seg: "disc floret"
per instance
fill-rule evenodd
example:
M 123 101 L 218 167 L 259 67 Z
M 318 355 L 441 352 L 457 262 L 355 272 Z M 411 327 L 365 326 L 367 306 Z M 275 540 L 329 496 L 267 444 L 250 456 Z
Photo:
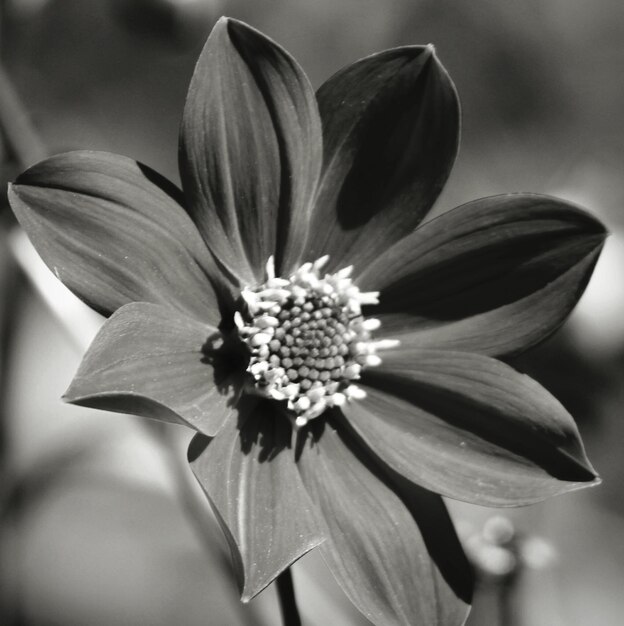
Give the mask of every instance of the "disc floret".
M 287 278 L 276 277 L 273 258 L 266 265 L 267 281 L 256 288 L 245 287 L 241 293 L 241 310 L 235 313 L 234 320 L 240 337 L 249 349 L 250 355 L 247 371 L 250 375 L 250 385 L 255 393 L 283 402 L 299 427 L 320 415 L 329 407 L 340 406 L 349 401 L 364 398 L 367 394 L 356 383 L 363 368 L 378 366 L 381 362 L 378 351 L 399 345 L 397 340 L 373 340 L 370 334 L 380 326 L 380 320 L 362 317 L 362 306 L 379 304 L 379 292 L 361 292 L 351 279 L 352 266 L 331 274 L 320 273 L 330 257 L 325 256 L 312 263 L 305 263 Z

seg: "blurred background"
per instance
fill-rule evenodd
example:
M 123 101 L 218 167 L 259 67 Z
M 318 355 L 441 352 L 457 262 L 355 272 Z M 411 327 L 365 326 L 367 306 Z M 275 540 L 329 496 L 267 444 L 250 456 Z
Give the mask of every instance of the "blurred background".
M 604 481 L 601 487 L 560 497 L 543 504 L 506 513 L 512 523 L 492 517 L 496 511 L 450 503 L 455 521 L 482 578 L 470 625 L 515 626 L 618 626 L 624 613 L 624 423 L 620 412 L 624 402 L 624 79 L 624 4 L 618 0 L 473 0 L 146 0 L 0 0 L 0 60 L 48 152 L 80 148 L 114 151 L 141 160 L 177 182 L 177 131 L 186 91 L 199 50 L 216 19 L 223 13 L 246 21 L 277 40 L 296 57 L 317 87 L 338 68 L 370 53 L 396 45 L 433 43 L 455 82 L 463 105 L 463 134 L 459 159 L 434 213 L 482 196 L 509 191 L 533 191 L 561 196 L 586 207 L 606 223 L 611 234 L 586 295 L 562 332 L 512 365 L 531 374 L 556 395 L 577 419 L 589 455 Z M 267 625 L 280 623 L 272 588 L 246 606 L 239 605 L 220 531 L 207 510 L 194 510 L 194 484 L 167 449 L 183 458 L 189 436 L 183 429 L 155 430 L 137 419 L 64 405 L 59 399 L 73 376 L 82 351 L 101 323 L 57 290 L 13 231 L 3 191 L 2 238 L 0 245 L 0 324 L 5 338 L 0 347 L 0 625 Z M 315 553 L 295 564 L 294 576 L 305 624 L 367 624 L 336 588 Z M 19 165 L 6 128 L 0 144 L 3 184 L 18 172 Z M 15 255 L 30 272 L 30 280 L 14 270 Z M 44 299 L 30 285 L 31 278 L 46 290 Z

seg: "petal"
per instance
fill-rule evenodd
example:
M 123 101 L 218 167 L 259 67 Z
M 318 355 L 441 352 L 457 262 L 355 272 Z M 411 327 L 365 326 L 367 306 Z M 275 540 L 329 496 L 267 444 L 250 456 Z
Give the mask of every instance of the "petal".
M 441 498 L 416 487 L 393 474 L 385 473 L 339 420 L 312 423 L 309 431 L 302 433 L 298 465 L 306 487 L 325 518 L 329 531 L 329 538 L 321 547 L 322 554 L 341 587 L 357 608 L 372 622 L 383 626 L 420 624 L 449 626 L 462 624 L 466 616 L 472 583 L 468 566 Z
M 306 76 L 289 54 L 261 33 L 238 21 L 222 18 L 215 26 L 199 58 L 189 89 L 180 135 L 180 169 L 185 191 L 189 197 L 191 214 L 208 245 L 218 258 L 246 284 L 256 284 L 264 279 L 264 267 L 270 255 L 276 255 L 277 268 L 299 256 L 306 232 L 312 198 L 320 169 L 322 145 L 319 114 L 312 89 Z
M 248 601 L 262 590 L 295 561 L 322 542 L 325 538 L 323 525 L 305 490 L 295 466 L 291 442 L 291 425 L 284 416 L 276 413 L 270 403 L 263 401 L 244 408 L 238 420 L 230 419 L 216 438 L 212 440 L 197 435 L 189 448 L 189 458 L 194 473 L 209 498 L 229 542 L 243 601 Z
M 323 125 L 324 159 L 312 230 L 314 237 L 310 239 L 306 256 L 310 260 L 328 253 L 333 268 L 353 264 L 357 267 L 364 267 L 384 250 L 412 230 L 430 209 L 446 181 L 457 152 L 459 136 L 459 104 L 453 84 L 430 46 L 412 46 L 389 50 L 363 59 L 337 73 L 320 88 L 317 95 Z
M 79 405 L 154 418 L 166 422 L 183 424 L 209 435 L 214 435 L 225 420 L 234 414 L 233 406 L 240 386 L 240 369 L 222 357 L 217 345 L 221 335 L 215 328 L 198 322 L 168 307 L 146 303 L 131 303 L 121 308 L 107 320 L 85 355 L 77 373 L 64 397 L 66 401 Z
M 588 281 L 601 249 L 605 235 L 605 228 L 588 214 L 561 200 L 537 195 L 518 194 L 489 197 L 466 204 L 427 223 L 383 254 L 357 280 L 361 288 L 381 290 L 381 303 L 374 313 L 382 319 L 382 328 L 385 335 L 400 338 L 404 347 L 446 349 L 481 353 L 495 356 L 517 352 L 545 338 L 563 322 L 578 300 Z
M 596 475 L 587 458 L 575 423 L 561 404 L 535 381 L 500 362 L 485 356 L 439 350 L 396 350 L 385 352 L 383 366 L 376 372 L 366 372 L 361 381 L 368 396 L 363 400 L 345 405 L 344 412 L 353 427 L 376 454 L 406 478 L 442 495 L 486 506 L 515 506 L 539 501 L 556 494 L 577 489 L 595 482 Z
M 220 318 L 216 294 L 207 276 L 216 274 L 210 255 L 196 229 L 178 200 L 179 190 L 151 169 L 130 159 L 108 153 L 80 151 L 53 156 L 26 170 L 9 190 L 11 206 L 35 247 L 50 269 L 79 297 L 98 312 L 108 315 L 126 303 L 138 300 L 169 304 L 215 324 Z

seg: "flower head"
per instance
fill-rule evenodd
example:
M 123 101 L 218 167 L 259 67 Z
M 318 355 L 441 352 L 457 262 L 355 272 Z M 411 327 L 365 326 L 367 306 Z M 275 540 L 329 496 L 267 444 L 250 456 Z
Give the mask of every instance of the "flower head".
M 338 582 L 356 606 L 376 624 L 460 624 L 471 596 L 471 575 L 441 496 L 487 505 L 509 506 L 529 503 L 597 481 L 571 416 L 546 390 L 494 357 L 511 355 L 545 338 L 564 321 L 588 281 L 605 236 L 604 228 L 586 213 L 558 199 L 530 194 L 503 195 L 475 201 L 423 223 L 446 180 L 458 147 L 459 107 L 454 87 L 430 46 L 395 48 L 363 59 L 332 76 L 315 95 L 300 67 L 280 46 L 239 21 L 221 19 L 215 27 L 196 65 L 185 107 L 180 138 L 181 191 L 147 167 L 124 157 L 94 152 L 75 152 L 51 157 L 23 173 L 9 191 L 12 207 L 42 257 L 64 283 L 92 307 L 109 317 L 85 357 L 65 397 L 71 402 L 184 424 L 198 431 L 189 451 L 190 462 L 228 536 L 244 599 L 252 598 L 301 555 L 318 546 Z

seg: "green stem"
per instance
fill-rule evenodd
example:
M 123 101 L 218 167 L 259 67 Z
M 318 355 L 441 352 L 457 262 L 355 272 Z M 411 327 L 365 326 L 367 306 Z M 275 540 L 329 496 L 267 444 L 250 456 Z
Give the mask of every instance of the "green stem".
M 291 569 L 287 568 L 276 578 L 278 596 L 282 618 L 283 626 L 301 626 L 301 620 L 295 597 L 294 587 Z

